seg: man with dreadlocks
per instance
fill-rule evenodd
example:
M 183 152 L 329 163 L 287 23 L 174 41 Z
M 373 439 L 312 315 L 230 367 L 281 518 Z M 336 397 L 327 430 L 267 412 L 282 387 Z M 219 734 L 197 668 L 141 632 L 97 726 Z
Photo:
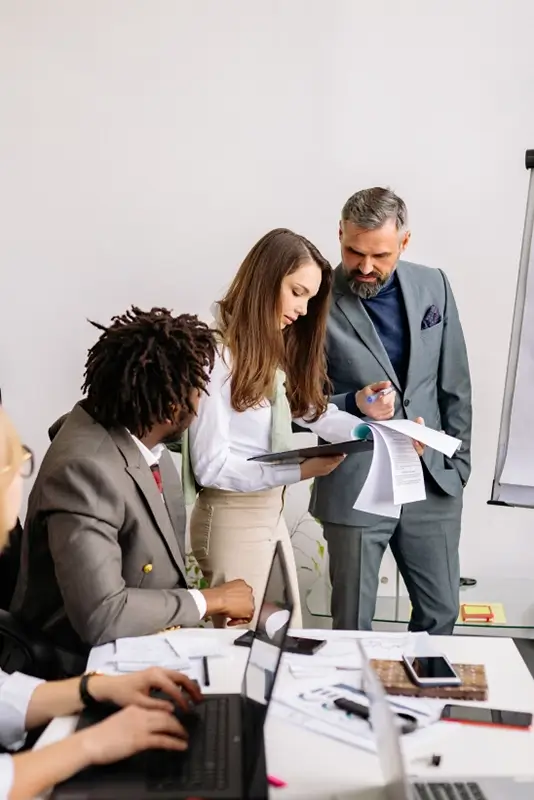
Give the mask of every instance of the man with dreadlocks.
M 254 610 L 252 591 L 243 580 L 235 580 L 216 588 L 199 591 L 186 589 L 184 540 L 186 518 L 180 479 L 164 444 L 176 441 L 190 425 L 213 366 L 216 344 L 213 332 L 193 315 L 174 316 L 167 310 L 158 307 L 146 313 L 135 307 L 123 315 L 114 317 L 109 327 L 91 323 L 103 333 L 88 353 L 83 391 L 88 395 L 50 429 L 52 443 L 42 464 L 30 496 L 22 546 L 21 569 L 11 609 L 29 625 L 44 632 L 57 647 L 63 673 L 77 673 L 84 665 L 89 647 L 124 637 L 151 634 L 171 626 L 196 626 L 203 617 L 222 614 L 235 623 L 251 620 Z

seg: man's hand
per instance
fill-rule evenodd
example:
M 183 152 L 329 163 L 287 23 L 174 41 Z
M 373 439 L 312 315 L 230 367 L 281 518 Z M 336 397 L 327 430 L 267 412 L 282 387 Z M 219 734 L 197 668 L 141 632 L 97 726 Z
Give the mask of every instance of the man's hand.
M 173 712 L 173 703 L 162 699 L 157 699 L 151 696 L 151 690 L 156 689 L 163 692 L 185 711 L 189 708 L 184 692 L 188 694 L 190 699 L 196 703 L 202 699 L 202 695 L 197 685 L 184 675 L 175 671 L 158 667 L 153 667 L 142 671 L 122 676 L 92 676 L 89 681 L 88 688 L 92 696 L 99 702 L 110 702 L 122 707 L 130 705 L 135 705 L 143 708 Z
M 413 440 L 413 444 L 418 455 L 421 456 L 423 455 L 425 449 L 425 445 L 419 441 Z M 424 425 L 424 419 L 421 417 L 417 417 L 414 421 L 419 424 Z
M 254 614 L 254 599 L 252 589 L 244 580 L 237 579 L 213 588 L 201 590 L 206 600 L 207 606 L 206 616 L 220 615 L 237 621 L 241 624 L 244 622 L 250 622 Z
M 337 456 L 325 456 L 310 458 L 303 461 L 300 466 L 301 476 L 301 480 L 305 480 L 330 474 L 334 469 L 340 465 L 345 458 L 345 455 Z
M 382 381 L 367 386 L 355 394 L 356 405 L 363 415 L 375 420 L 380 421 L 391 419 L 394 415 L 396 394 L 394 390 L 386 394 L 379 396 L 373 403 L 366 400 L 371 396 L 379 393 L 387 389 L 391 389 L 391 381 Z

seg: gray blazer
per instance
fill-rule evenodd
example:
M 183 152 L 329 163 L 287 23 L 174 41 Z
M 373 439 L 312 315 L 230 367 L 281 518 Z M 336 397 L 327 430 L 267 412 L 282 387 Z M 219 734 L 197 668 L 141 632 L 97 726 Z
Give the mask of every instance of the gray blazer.
M 462 447 L 451 460 L 434 450 L 427 448 L 423 457 L 427 470 L 444 492 L 452 496 L 459 496 L 469 477 L 472 411 L 470 374 L 465 344 L 456 304 L 448 281 L 443 271 L 401 261 L 396 268 L 409 323 L 410 353 L 406 386 L 402 389 L 383 345 L 360 299 L 351 292 L 341 266 L 336 267 L 326 344 L 329 377 L 333 385 L 333 402 L 344 410 L 346 394 L 378 381 L 390 380 L 397 391 L 395 418 L 414 419 L 421 415 L 429 427 L 443 431 L 462 440 Z M 350 455 L 331 475 L 315 479 L 309 512 L 321 521 L 352 526 L 366 526 L 377 523 L 377 516 L 354 510 L 353 505 L 363 485 L 371 463 L 372 452 Z M 433 326 L 422 330 L 422 320 L 430 306 L 437 306 L 442 320 Z
M 199 613 L 193 598 L 186 589 L 184 537 L 186 516 L 180 481 L 170 455 L 165 452 L 160 461 L 165 503 L 162 499 L 151 471 L 141 453 L 124 427 L 107 431 L 78 404 L 66 418 L 47 452 L 30 495 L 22 546 L 21 569 L 11 609 L 28 623 L 44 630 L 58 646 L 76 652 L 122 637 L 150 634 L 169 626 L 193 626 L 199 623 Z

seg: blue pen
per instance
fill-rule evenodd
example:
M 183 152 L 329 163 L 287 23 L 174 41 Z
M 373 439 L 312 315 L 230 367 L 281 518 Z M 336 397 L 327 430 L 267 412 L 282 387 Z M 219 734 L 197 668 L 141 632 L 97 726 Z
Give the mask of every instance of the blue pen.
M 393 387 L 389 387 L 376 393 L 369 395 L 366 399 L 367 403 L 373 403 L 380 398 L 389 394 L 395 391 Z

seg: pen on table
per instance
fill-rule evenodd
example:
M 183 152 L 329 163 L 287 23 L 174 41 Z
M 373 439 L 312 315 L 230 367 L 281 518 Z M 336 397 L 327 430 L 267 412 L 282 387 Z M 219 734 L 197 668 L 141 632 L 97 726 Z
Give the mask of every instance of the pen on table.
M 203 671 L 203 675 L 204 685 L 206 686 L 210 686 L 210 681 L 208 664 L 208 660 L 207 656 L 203 656 L 202 659 Z
M 387 395 L 395 391 L 393 387 L 388 387 L 388 388 L 381 390 L 378 392 L 367 396 L 366 401 L 368 403 L 372 403 L 376 401 L 382 397 Z

